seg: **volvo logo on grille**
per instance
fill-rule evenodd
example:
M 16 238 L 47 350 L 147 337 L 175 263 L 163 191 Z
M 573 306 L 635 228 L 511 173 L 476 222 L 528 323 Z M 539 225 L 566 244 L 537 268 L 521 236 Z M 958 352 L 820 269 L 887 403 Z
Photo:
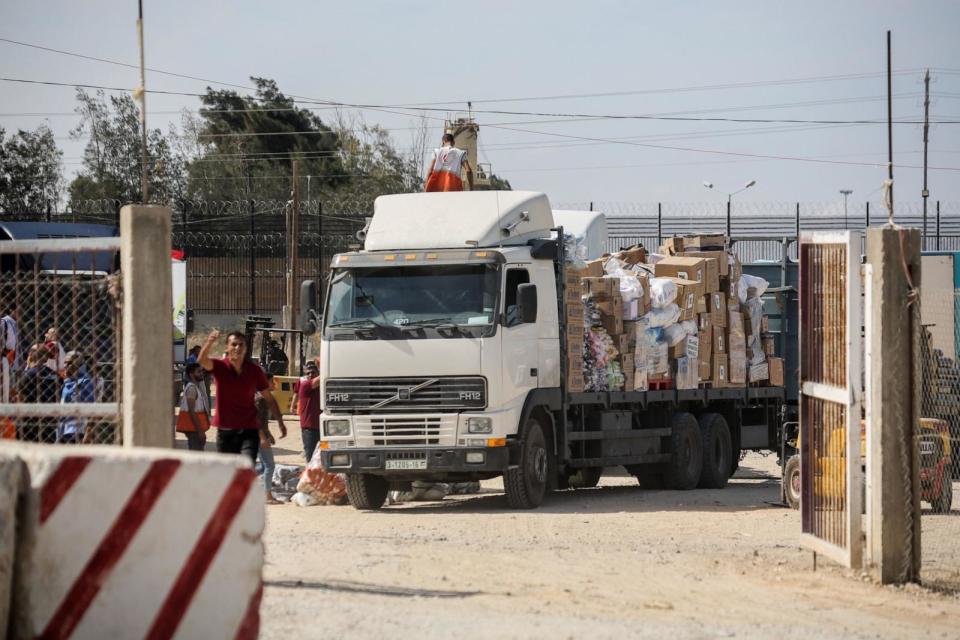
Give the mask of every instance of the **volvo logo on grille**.
M 411 388 L 397 388 L 397 399 L 403 401 L 411 399 Z
M 398 387 L 396 392 L 393 396 L 374 404 L 369 407 L 369 409 L 378 409 L 395 401 L 410 400 L 413 394 L 437 382 L 439 378 L 433 378 L 411 387 Z
M 346 393 L 328 393 L 327 396 L 328 402 L 350 402 L 350 394 Z

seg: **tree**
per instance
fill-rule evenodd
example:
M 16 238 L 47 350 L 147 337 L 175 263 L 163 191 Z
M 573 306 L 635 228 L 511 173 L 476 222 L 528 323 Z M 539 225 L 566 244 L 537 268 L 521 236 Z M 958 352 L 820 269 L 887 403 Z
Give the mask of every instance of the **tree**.
M 311 111 L 297 106 L 294 100 L 281 93 L 273 80 L 253 77 L 256 93 L 252 96 L 241 96 L 236 91 L 208 89 L 201 99 L 200 119 L 190 129 L 194 139 L 190 145 L 196 152 L 188 167 L 189 182 L 188 193 L 194 197 L 217 200 L 256 199 L 288 200 L 291 191 L 292 159 L 300 159 L 300 174 L 314 176 L 319 188 L 335 187 L 347 181 L 340 155 L 339 135 Z
M 0 209 L 8 212 L 31 213 L 43 212 L 49 213 L 57 209 L 63 192 L 62 153 L 57 147 L 52 131 L 44 124 L 33 131 L 21 130 L 4 142 L 5 132 L 0 128 Z
M 70 133 L 74 140 L 89 136 L 83 156 L 83 167 L 70 185 L 70 202 L 75 209 L 85 200 L 116 199 L 122 202 L 143 202 L 142 188 L 141 138 L 138 108 L 131 96 L 124 94 L 107 98 L 102 90 L 93 96 L 78 88 L 77 97 L 79 104 L 76 110 L 81 116 L 81 123 Z M 149 178 L 149 200 L 153 203 L 166 204 L 182 189 L 183 174 L 172 152 L 170 144 L 159 128 L 147 131 L 147 147 Z

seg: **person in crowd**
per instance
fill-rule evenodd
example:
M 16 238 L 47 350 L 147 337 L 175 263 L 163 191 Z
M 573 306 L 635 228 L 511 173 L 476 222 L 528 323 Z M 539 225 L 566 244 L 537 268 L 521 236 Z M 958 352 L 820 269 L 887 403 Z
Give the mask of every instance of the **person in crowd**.
M 16 302 L 5 302 L 5 313 L 0 319 L 0 402 L 8 403 L 11 399 L 11 393 L 16 360 L 18 337 L 18 327 L 17 323 L 18 311 Z
M 309 463 L 315 451 L 320 439 L 320 382 L 318 364 L 313 361 L 308 361 L 304 368 L 304 375 L 294 383 L 294 393 L 291 399 L 290 413 L 298 413 L 301 427 L 301 434 L 306 462 Z
M 18 382 L 18 391 L 19 403 L 56 403 L 58 399 L 60 379 L 56 371 L 49 368 L 49 352 L 45 344 L 36 344 L 28 352 L 26 367 Z M 17 436 L 19 440 L 37 442 L 53 442 L 56 438 L 56 420 L 48 418 L 26 418 L 19 421 L 17 428 Z
M 95 383 L 89 374 L 84 355 L 78 351 L 70 351 L 65 356 L 65 376 L 60 397 L 61 404 L 82 403 L 92 403 L 96 401 Z M 58 437 L 57 441 L 63 443 L 69 443 L 90 442 L 89 437 L 93 435 L 87 433 L 87 419 L 75 416 L 60 418 Z
M 205 450 L 206 433 L 210 425 L 210 408 L 209 399 L 203 384 L 204 370 L 197 362 L 187 365 L 185 373 L 187 381 L 181 394 L 176 430 L 185 434 L 189 450 L 200 451 Z
M 63 376 L 65 371 L 65 357 L 66 353 L 62 345 L 59 340 L 58 329 L 55 325 L 47 329 L 45 336 L 45 344 L 49 354 L 49 358 L 45 364 L 48 368 L 58 373 L 58 375 Z
M 185 365 L 190 366 L 188 365 L 198 363 L 198 360 L 201 349 L 201 345 L 193 345 L 188 352 L 187 359 L 186 357 Z
M 454 147 L 454 136 L 449 133 L 444 133 L 442 139 L 442 145 L 434 150 L 424 190 L 430 192 L 464 191 L 461 176 L 465 168 L 469 189 L 473 191 L 473 172 L 467 156 L 467 151 Z
M 216 383 L 215 410 L 213 424 L 217 429 L 217 452 L 246 455 L 255 465 L 259 448 L 260 432 L 255 401 L 255 393 L 260 392 L 279 425 L 281 437 L 285 437 L 287 432 L 278 404 L 269 389 L 268 381 L 263 371 L 258 365 L 246 358 L 248 344 L 246 336 L 242 331 L 232 331 L 227 336 L 227 357 L 223 359 L 210 358 L 209 351 L 220 338 L 220 332 L 215 330 L 209 335 L 201 349 L 198 362 L 204 370 L 211 372 Z
M 255 401 L 260 432 L 260 440 L 259 457 L 261 464 L 267 504 L 282 504 L 272 493 L 275 462 L 272 446 L 276 441 L 269 428 L 269 421 L 270 413 L 267 401 L 260 391 L 255 396 Z M 267 372 L 268 388 L 271 392 L 274 388 L 274 375 Z

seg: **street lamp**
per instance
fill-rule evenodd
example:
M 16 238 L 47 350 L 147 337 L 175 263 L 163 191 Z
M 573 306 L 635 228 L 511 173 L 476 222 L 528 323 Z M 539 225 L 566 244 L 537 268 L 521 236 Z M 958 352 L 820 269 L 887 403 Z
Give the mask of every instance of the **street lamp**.
M 838 192 L 844 197 L 844 217 L 845 229 L 849 228 L 847 203 L 848 197 L 854 192 L 849 189 L 842 189 Z
M 731 210 L 732 196 L 756 185 L 756 180 L 749 180 L 741 189 L 731 192 L 727 192 L 727 211 L 726 234 L 729 238 L 731 235 Z M 714 189 L 714 183 L 707 181 L 703 181 L 703 186 L 712 190 Z

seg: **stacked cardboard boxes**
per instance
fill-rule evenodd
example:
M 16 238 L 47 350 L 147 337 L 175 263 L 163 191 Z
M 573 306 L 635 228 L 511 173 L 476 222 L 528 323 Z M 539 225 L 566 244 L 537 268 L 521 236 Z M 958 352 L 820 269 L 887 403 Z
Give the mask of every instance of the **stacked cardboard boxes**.
M 741 283 L 742 269 L 738 258 L 727 250 L 727 239 L 721 233 L 668 238 L 657 255 L 649 256 L 641 245 L 588 263 L 582 271 L 567 270 L 567 340 L 568 388 L 572 390 L 643 390 L 654 388 L 694 389 L 700 386 L 726 387 L 753 384 L 783 385 L 783 360 L 775 357 L 775 341 L 758 294 L 767 283 L 746 277 Z

